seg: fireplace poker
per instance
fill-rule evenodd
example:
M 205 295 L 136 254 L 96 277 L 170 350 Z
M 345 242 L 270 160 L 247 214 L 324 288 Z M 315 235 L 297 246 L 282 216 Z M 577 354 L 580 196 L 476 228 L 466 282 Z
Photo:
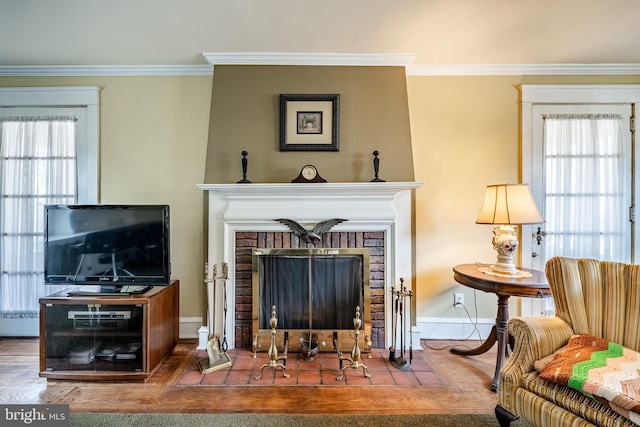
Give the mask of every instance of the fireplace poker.
M 412 342 L 412 320 L 410 316 L 409 319 L 409 364 L 411 365 L 413 357 Z M 412 292 L 411 290 L 408 291 L 409 299 L 409 304 L 411 313 L 413 313 Z
M 392 285 L 391 290 L 391 297 L 393 313 L 392 322 L 392 341 L 391 345 L 389 349 L 390 353 L 389 354 L 389 359 L 392 363 L 396 358 L 396 330 L 397 326 L 398 304 L 398 298 L 395 297 L 395 289 Z
M 396 359 L 396 364 L 398 368 L 403 368 L 406 363 L 404 357 L 405 351 L 405 347 L 404 338 L 405 332 L 404 303 L 404 297 L 399 296 L 400 302 L 399 301 L 400 324 L 400 352 L 401 354 L 399 359 Z
M 214 263 L 212 270 L 212 275 L 210 278 L 209 274 L 208 263 L 205 263 L 204 274 L 205 275 L 204 282 L 206 287 L 206 291 L 208 296 L 208 309 L 207 311 L 209 335 L 207 339 L 219 341 L 218 340 L 214 333 L 215 325 L 214 327 L 215 320 L 214 311 L 216 302 L 215 287 L 215 283 L 217 272 L 217 263 Z M 211 285 L 211 290 L 208 289 Z M 219 348 L 219 342 L 218 345 Z
M 223 338 L 221 347 L 223 352 L 226 352 L 228 348 L 226 328 L 227 324 L 227 292 L 228 270 L 228 265 L 225 261 L 222 264 L 222 276 L 220 277 L 223 281 Z

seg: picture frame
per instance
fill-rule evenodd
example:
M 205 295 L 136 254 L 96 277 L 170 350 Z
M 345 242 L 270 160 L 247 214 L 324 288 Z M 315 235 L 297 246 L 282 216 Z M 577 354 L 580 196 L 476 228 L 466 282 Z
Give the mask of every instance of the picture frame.
M 280 94 L 280 151 L 339 151 L 339 94 Z

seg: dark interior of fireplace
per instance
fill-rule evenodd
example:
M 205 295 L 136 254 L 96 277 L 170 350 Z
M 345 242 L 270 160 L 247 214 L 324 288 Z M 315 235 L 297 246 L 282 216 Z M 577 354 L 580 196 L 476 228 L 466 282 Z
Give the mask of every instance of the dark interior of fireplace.
M 298 248 L 294 249 L 253 249 L 254 333 L 263 338 L 270 334 L 270 321 L 272 306 L 276 306 L 276 315 L 278 319 L 278 330 L 285 332 L 289 339 L 289 351 L 298 351 L 299 337 L 317 339 L 321 351 L 331 351 L 334 337 L 353 343 L 349 337 L 353 336 L 356 307 L 360 307 L 363 320 L 363 336 L 370 334 L 369 257 L 369 249 L 355 249 Z

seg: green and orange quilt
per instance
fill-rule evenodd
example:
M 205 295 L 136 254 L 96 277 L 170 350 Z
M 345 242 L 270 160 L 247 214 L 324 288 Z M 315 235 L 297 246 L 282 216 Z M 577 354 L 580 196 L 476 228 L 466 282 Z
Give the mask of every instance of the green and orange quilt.
M 640 425 L 640 353 L 608 340 L 588 335 L 576 335 L 571 338 L 567 345 L 548 357 L 535 362 L 535 367 L 542 379 L 570 387 L 579 391 L 599 401 L 605 401 L 615 411 L 636 424 Z

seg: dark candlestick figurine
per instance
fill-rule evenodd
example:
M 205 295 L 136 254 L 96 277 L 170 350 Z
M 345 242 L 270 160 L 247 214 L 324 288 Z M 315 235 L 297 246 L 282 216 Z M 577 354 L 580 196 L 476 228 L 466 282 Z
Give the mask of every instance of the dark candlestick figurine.
M 378 157 L 380 151 L 376 150 L 372 153 L 374 157 L 373 161 L 374 171 L 375 176 L 373 180 L 370 181 L 372 182 L 387 182 L 384 180 L 379 178 L 379 163 L 380 161 Z
M 248 162 L 247 158 L 248 152 L 243 150 L 241 153 L 243 157 L 242 159 L 242 163 L 243 179 L 242 179 L 236 182 L 238 183 L 251 183 L 251 181 L 247 179 L 247 170 Z

